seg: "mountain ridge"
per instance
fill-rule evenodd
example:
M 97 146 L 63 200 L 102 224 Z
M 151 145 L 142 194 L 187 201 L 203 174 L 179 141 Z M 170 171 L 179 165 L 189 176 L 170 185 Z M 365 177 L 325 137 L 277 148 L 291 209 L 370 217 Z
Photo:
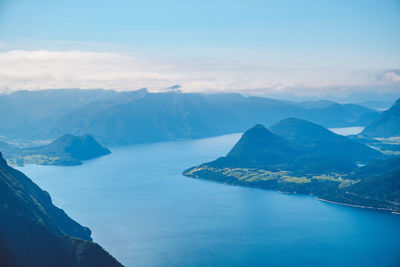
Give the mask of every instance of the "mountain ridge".
M 123 266 L 98 244 L 92 242 L 90 230 L 71 219 L 64 211 L 53 205 L 49 194 L 41 189 L 21 172 L 9 167 L 0 152 L 0 262 L 8 266 Z
M 77 135 L 91 134 L 101 143 L 107 145 L 121 145 L 208 137 L 237 132 L 241 131 L 259 123 L 269 126 L 285 118 L 296 116 L 329 127 L 363 126 L 371 122 L 380 112 L 357 105 L 339 104 L 330 102 L 300 103 L 259 97 L 225 93 L 211 94 L 173 92 L 149 93 L 146 89 L 136 91 L 124 92 L 97 90 L 90 92 L 86 90 L 53 90 L 34 92 L 23 92 L 6 95 L 0 95 L 0 118 L 4 123 L 0 127 L 0 133 L 5 141 L 19 143 L 54 139 L 66 133 Z

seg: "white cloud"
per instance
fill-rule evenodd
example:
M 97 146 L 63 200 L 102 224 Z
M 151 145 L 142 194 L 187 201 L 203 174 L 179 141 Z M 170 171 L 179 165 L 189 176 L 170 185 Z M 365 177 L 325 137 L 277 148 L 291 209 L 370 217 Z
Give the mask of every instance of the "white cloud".
M 175 76 L 164 72 L 163 68 L 155 64 L 116 53 L 103 53 L 93 52 L 71 51 L 55 52 L 42 50 L 36 51 L 26 51 L 19 50 L 0 53 L 0 87 L 6 87 L 14 90 L 21 89 L 28 89 L 32 90 L 50 88 L 102 88 L 131 89 L 140 87 L 146 84 L 154 85 L 163 82 L 170 84 L 170 79 L 176 78 Z
M 382 79 L 386 81 L 394 82 L 399 83 L 400 81 L 400 70 L 391 70 L 386 72 L 382 75 Z
M 301 93 L 301 87 L 313 88 L 312 94 L 323 93 L 324 88 L 335 85 L 354 85 L 371 82 L 365 78 L 363 73 L 354 75 L 341 71 L 335 71 L 323 69 L 297 68 L 276 69 L 270 66 L 251 65 L 213 62 L 208 60 L 186 60 L 139 58 L 117 53 L 74 51 L 58 51 L 38 50 L 34 51 L 22 50 L 14 50 L 0 53 L 0 90 L 33 90 L 53 88 L 80 88 L 84 89 L 97 88 L 124 90 L 130 90 L 145 87 L 157 92 L 174 84 L 181 84 L 183 91 L 233 91 L 256 90 L 266 88 L 271 91 L 284 92 L 296 87 L 296 93 Z M 388 80 L 395 81 L 399 78 L 398 73 L 393 73 Z

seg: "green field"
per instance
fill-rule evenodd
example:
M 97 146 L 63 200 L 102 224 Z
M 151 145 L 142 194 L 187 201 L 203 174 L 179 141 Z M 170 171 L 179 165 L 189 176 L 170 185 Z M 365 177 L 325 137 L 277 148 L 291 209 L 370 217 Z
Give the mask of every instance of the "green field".
M 299 177 L 297 176 L 291 175 L 289 171 L 271 171 L 262 169 L 246 168 L 217 168 L 209 166 L 203 165 L 191 169 L 184 174 L 189 176 L 198 177 L 198 173 L 205 171 L 209 171 L 214 173 L 236 179 L 240 181 L 251 183 L 261 181 L 276 180 L 283 183 L 293 183 L 300 184 L 309 183 L 313 181 L 328 181 L 337 182 L 340 187 L 345 187 L 354 183 L 358 181 L 346 179 L 347 175 L 343 174 L 325 174 L 309 176 L 303 176 Z

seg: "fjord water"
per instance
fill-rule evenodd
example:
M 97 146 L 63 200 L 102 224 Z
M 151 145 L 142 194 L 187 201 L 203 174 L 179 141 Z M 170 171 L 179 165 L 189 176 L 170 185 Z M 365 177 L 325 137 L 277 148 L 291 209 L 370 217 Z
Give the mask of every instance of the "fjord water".
M 363 131 L 364 127 L 343 127 L 341 128 L 329 128 L 331 129 L 328 129 L 337 134 L 346 136 L 351 135 L 355 135 L 361 133 Z
M 181 173 L 184 169 L 197 164 L 213 160 L 219 156 L 225 155 L 239 138 L 238 134 L 198 140 L 157 143 L 115 148 L 111 148 L 113 154 L 86 162 L 82 166 L 66 167 L 29 165 L 20 169 L 51 194 L 54 202 L 80 223 L 92 229 L 94 239 L 126 266 L 353 266 L 395 266 L 400 264 L 400 216 L 378 211 L 341 206 L 318 201 L 315 196 L 289 195 L 271 191 L 239 187 L 183 177 Z

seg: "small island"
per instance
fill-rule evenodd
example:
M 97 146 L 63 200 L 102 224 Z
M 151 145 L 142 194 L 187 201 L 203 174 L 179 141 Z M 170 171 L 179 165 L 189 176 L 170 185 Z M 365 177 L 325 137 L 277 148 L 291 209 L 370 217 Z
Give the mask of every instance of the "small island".
M 12 165 L 22 166 L 25 164 L 52 165 L 58 165 L 69 166 L 82 164 L 82 161 L 103 156 L 111 153 L 109 149 L 100 145 L 91 135 L 75 136 L 71 134 L 66 134 L 46 145 L 36 147 L 24 148 L 19 148 L 15 146 L 7 145 L 3 142 L 3 150 L 6 160 Z

